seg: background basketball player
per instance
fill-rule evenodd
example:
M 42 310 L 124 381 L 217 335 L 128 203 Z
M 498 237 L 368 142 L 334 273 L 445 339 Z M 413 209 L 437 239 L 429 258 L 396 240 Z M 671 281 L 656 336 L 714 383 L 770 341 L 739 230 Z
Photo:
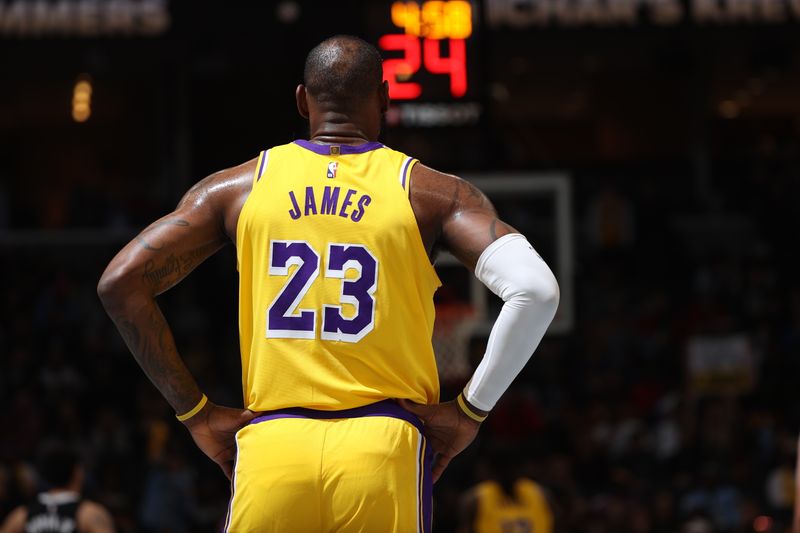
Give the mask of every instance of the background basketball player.
M 107 510 L 99 504 L 82 498 L 81 493 L 84 477 L 84 470 L 76 454 L 67 448 L 51 447 L 44 451 L 39 462 L 38 472 L 41 479 L 49 488 L 39 494 L 34 501 L 11 512 L 0 529 L 0 533 L 113 533 L 114 527 L 111 516 Z

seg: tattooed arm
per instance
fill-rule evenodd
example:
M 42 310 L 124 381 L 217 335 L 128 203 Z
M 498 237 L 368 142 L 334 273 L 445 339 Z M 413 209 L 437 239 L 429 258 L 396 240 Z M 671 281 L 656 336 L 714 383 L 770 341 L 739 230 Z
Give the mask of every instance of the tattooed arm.
M 519 233 L 513 227 L 500 221 L 494 207 L 485 195 L 471 183 L 452 175 L 442 173 L 418 163 L 412 170 L 411 181 L 411 202 L 425 246 L 432 258 L 439 249 L 447 249 L 467 267 L 474 271 L 479 256 L 488 245 L 502 236 L 512 233 Z
M 238 216 L 250 189 L 255 164 L 256 160 L 213 174 L 190 189 L 173 212 L 150 225 L 118 253 L 107 267 L 98 284 L 98 294 L 103 304 L 141 368 L 177 413 L 184 413 L 192 409 L 202 397 L 201 391 L 178 353 L 171 330 L 156 301 L 156 297 L 179 282 L 198 265 L 235 238 Z M 200 424 L 216 421 L 215 406 L 210 401 L 208 406 L 186 423 L 199 446 L 229 474 L 227 447 L 230 443 L 227 438 L 220 437 L 210 444 L 198 442 L 202 431 L 209 431 Z M 234 427 L 233 413 L 223 413 L 227 430 Z M 237 416 L 243 420 L 249 415 L 237 409 Z
M 496 211 L 484 194 L 473 185 L 454 176 L 444 174 L 418 164 L 411 173 L 411 202 L 425 246 L 432 257 L 438 248 L 447 249 L 505 302 L 491 333 L 486 354 L 467 385 L 456 401 L 424 406 L 401 401 L 404 406 L 422 419 L 432 447 L 437 454 L 432 473 L 434 481 L 438 479 L 452 458 L 465 449 L 476 436 L 480 422 L 511 383 L 536 348 L 554 315 L 558 302 L 558 286 L 550 270 L 523 236 L 510 226 L 499 220 Z

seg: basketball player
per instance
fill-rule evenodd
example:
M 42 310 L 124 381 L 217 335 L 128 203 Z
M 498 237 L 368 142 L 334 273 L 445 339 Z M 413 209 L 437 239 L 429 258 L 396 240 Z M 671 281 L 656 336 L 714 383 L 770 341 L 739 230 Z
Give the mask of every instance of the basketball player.
M 553 511 L 544 490 L 534 481 L 521 475 L 519 470 L 521 463 L 517 454 L 503 450 L 492 455 L 493 478 L 478 484 L 462 497 L 461 508 L 461 525 L 459 533 L 552 533 L 554 529 Z
M 28 505 L 19 507 L 10 513 L 0 530 L 1 533 L 114 533 L 114 528 L 112 518 L 107 510 L 99 504 L 82 499 L 80 494 L 83 483 L 84 473 L 76 455 L 67 449 L 54 448 L 44 453 L 39 469 L 40 477 L 51 487 L 47 491 L 40 493 L 35 501 Z
M 340 36 L 323 41 L 309 53 L 296 97 L 298 111 L 309 121 L 310 137 L 264 151 L 256 159 L 209 176 L 190 189 L 173 212 L 149 226 L 114 258 L 99 282 L 98 293 L 136 359 L 184 423 L 199 447 L 233 479 L 227 531 L 428 531 L 431 525 L 431 486 L 452 458 L 472 442 L 481 422 L 534 351 L 555 313 L 559 290 L 552 273 L 524 237 L 498 219 L 494 208 L 479 190 L 459 178 L 436 171 L 376 141 L 389 100 L 378 50 L 356 37 Z M 177 283 L 195 267 L 230 241 L 235 242 L 240 280 L 239 318 L 245 410 L 222 407 L 209 402 L 183 363 L 155 297 Z M 506 302 L 495 325 L 483 362 L 458 399 L 441 403 L 431 338 L 434 318 L 433 295 L 440 283 L 430 260 L 439 248 L 449 250 Z

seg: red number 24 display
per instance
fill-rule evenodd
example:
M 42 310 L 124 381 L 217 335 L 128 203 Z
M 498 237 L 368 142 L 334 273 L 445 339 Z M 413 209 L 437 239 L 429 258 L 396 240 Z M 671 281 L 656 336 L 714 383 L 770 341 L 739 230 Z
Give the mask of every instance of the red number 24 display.
M 405 30 L 405 34 L 391 34 L 382 36 L 377 43 L 382 50 L 402 52 L 402 57 L 388 59 L 383 62 L 384 79 L 388 81 L 390 97 L 396 100 L 411 100 L 421 97 L 423 90 L 422 84 L 409 80 L 422 69 L 433 74 L 450 76 L 450 93 L 453 98 L 461 98 L 466 94 L 468 86 L 467 75 L 466 40 L 472 33 L 472 7 L 468 1 L 425 1 L 421 6 L 415 2 L 394 2 L 392 6 L 392 24 Z M 448 43 L 449 55 L 443 57 L 442 44 L 445 39 Z

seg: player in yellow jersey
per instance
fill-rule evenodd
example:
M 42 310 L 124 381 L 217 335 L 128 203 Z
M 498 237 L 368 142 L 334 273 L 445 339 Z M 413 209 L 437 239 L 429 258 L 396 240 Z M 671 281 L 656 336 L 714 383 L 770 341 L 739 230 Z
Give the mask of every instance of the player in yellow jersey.
M 226 527 L 227 531 L 428 531 L 431 526 L 431 487 L 452 458 L 472 442 L 483 419 L 532 354 L 553 317 L 558 303 L 558 286 L 549 269 L 525 238 L 498 219 L 493 207 L 478 189 L 457 177 L 435 171 L 377 142 L 389 98 L 377 49 L 358 38 L 337 35 L 310 51 L 296 96 L 298 111 L 309 120 L 310 138 L 271 148 L 250 161 L 212 175 L 196 184 L 171 213 L 146 228 L 114 258 L 99 281 L 98 294 L 141 367 L 178 414 L 198 446 L 232 478 L 232 496 Z M 239 313 L 244 409 L 217 406 L 204 395 L 183 362 L 155 298 L 185 277 L 195 266 L 232 241 L 236 246 L 240 278 Z M 439 404 L 439 387 L 431 340 L 434 312 L 432 298 L 439 282 L 430 261 L 439 249 L 448 249 L 506 302 L 495 324 L 484 359 L 459 397 Z
M 518 455 L 505 450 L 493 454 L 493 477 L 476 485 L 462 497 L 460 526 L 459 533 L 552 533 L 554 529 L 554 519 L 550 504 L 542 486 L 521 474 L 519 470 L 522 463 Z

